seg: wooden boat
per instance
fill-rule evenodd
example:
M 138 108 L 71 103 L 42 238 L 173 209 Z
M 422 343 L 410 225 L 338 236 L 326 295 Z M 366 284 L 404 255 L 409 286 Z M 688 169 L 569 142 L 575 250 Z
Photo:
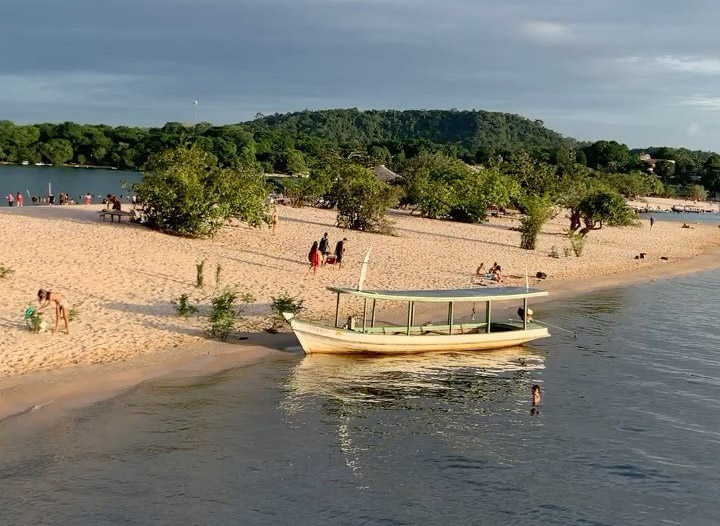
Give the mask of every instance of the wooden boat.
M 495 322 L 491 320 L 493 302 L 521 300 L 524 312 L 528 312 L 528 298 L 547 296 L 547 291 L 522 287 L 502 287 L 482 289 L 420 290 L 408 291 L 396 290 L 372 291 L 332 287 L 329 289 L 337 294 L 335 324 L 302 320 L 289 313 L 283 314 L 291 326 L 305 353 L 374 353 L 389 354 L 418 353 L 436 351 L 470 351 L 498 349 L 515 346 L 537 339 L 549 337 L 548 329 L 530 321 L 520 319 L 516 322 Z M 376 325 L 376 314 L 377 301 L 407 302 L 407 316 L 405 325 Z M 344 294 L 364 299 L 363 321 L 357 326 L 340 326 L 340 299 Z M 439 325 L 429 324 L 419 325 L 415 323 L 415 307 L 416 303 L 439 303 L 448 305 L 447 321 Z M 457 303 L 468 303 L 485 302 L 485 316 L 482 322 L 457 323 L 454 319 L 454 308 Z M 368 305 L 371 313 L 368 319 Z

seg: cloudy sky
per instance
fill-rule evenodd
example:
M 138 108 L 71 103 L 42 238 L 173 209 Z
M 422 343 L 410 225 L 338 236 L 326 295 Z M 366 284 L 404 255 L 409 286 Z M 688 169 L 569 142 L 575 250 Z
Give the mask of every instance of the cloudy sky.
M 325 108 L 447 108 L 496 110 L 523 114 L 569 136 L 587 140 L 614 138 L 632 146 L 671 145 L 720 150 L 720 4 L 711 0 L 296 0 L 2 0 L 0 12 L 0 117 L 18 122 L 73 121 L 157 126 L 167 121 L 193 121 L 193 100 L 198 100 L 198 119 L 220 124 L 252 119 L 256 114 Z

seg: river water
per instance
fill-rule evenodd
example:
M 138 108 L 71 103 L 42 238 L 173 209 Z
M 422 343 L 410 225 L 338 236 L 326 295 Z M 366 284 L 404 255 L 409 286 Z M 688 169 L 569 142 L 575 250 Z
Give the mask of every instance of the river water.
M 29 205 L 32 201 L 27 196 L 43 196 L 48 195 L 48 184 L 51 185 L 52 193 L 57 196 L 62 192 L 66 193 L 76 200 L 88 192 L 95 197 L 109 194 L 122 195 L 127 195 L 128 191 L 121 186 L 121 181 L 136 182 L 140 180 L 140 173 L 115 170 L 41 166 L 0 165 L 0 195 L 3 207 L 8 204 L 4 197 L 10 193 L 22 192 L 25 198 L 25 204 Z
M 574 524 L 593 525 L 720 524 L 720 339 L 717 312 L 720 271 L 604 291 L 533 306 L 537 319 L 578 330 L 578 340 L 555 329 L 553 337 L 519 349 L 486 353 L 387 358 L 304 357 L 296 352 L 280 353 L 261 362 L 201 379 L 152 381 L 108 401 L 58 415 L 40 411 L 0 422 L 0 524 L 156 525 L 358 525 L 529 525 Z M 530 388 L 535 382 L 542 387 L 543 399 L 538 414 L 531 411 Z

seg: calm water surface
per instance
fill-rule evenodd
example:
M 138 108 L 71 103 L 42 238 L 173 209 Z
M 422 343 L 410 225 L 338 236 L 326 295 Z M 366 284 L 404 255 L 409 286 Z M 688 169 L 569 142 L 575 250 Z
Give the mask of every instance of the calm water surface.
M 720 337 L 717 320 L 720 273 L 714 272 L 535 306 L 537 318 L 580 330 L 578 341 L 560 334 L 522 349 L 488 353 L 377 359 L 310 357 L 289 353 L 201 380 L 167 380 L 143 385 L 114 399 L 55 417 L 39 412 L 0 422 L 0 524 L 147 525 L 276 525 L 363 524 L 372 525 L 575 524 L 592 525 L 720 524 Z M 535 382 L 543 387 L 543 400 L 539 414 L 531 414 L 530 387 Z
M 33 196 L 48 195 L 48 183 L 51 183 L 53 194 L 57 196 L 62 192 L 68 193 L 72 197 L 77 200 L 79 194 L 83 196 L 89 191 L 93 196 L 109 194 L 125 195 L 129 192 L 121 187 L 120 181 L 135 182 L 140 181 L 140 174 L 136 172 L 127 172 L 118 170 L 90 169 L 63 167 L 35 166 L 0 165 L 0 197 L 2 197 L 2 206 L 7 206 L 5 196 L 10 193 L 22 192 L 25 198 L 25 204 L 29 206 L 28 192 Z

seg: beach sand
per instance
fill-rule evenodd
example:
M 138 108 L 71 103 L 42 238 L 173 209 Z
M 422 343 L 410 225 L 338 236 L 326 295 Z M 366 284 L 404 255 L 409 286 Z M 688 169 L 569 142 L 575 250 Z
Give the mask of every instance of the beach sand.
M 369 289 L 398 288 L 448 288 L 469 287 L 477 265 L 499 262 L 510 284 L 524 284 L 526 267 L 533 283 L 557 291 L 592 288 L 593 283 L 611 284 L 626 281 L 647 271 L 659 275 L 693 270 L 694 264 L 685 261 L 720 246 L 720 228 L 700 224 L 685 230 L 676 223 L 657 222 L 651 231 L 646 220 L 641 227 L 592 231 L 582 258 L 562 255 L 569 242 L 562 234 L 568 223 L 563 214 L 548 223 L 535 252 L 518 249 L 519 233 L 509 229 L 517 225 L 516 219 L 494 218 L 489 224 L 475 225 L 423 219 L 399 212 L 391 213 L 397 236 L 383 236 L 335 229 L 335 212 L 320 209 L 279 207 L 280 221 L 276 234 L 241 225 L 223 228 L 213 239 L 197 240 L 164 235 L 134 224 L 101 222 L 97 216 L 98 206 L 0 208 L 0 264 L 14 268 L 15 274 L 2 281 L 3 293 L 0 299 L 0 330 L 4 338 L 0 347 L 0 378 L 79 365 L 94 365 L 123 361 L 152 354 L 159 360 L 172 349 L 191 349 L 200 354 L 207 343 L 200 318 L 178 318 L 170 301 L 185 292 L 198 301 L 201 313 L 206 313 L 215 283 L 215 265 L 222 265 L 220 287 L 231 286 L 254 295 L 256 300 L 248 309 L 241 329 L 257 334 L 269 326 L 270 298 L 284 292 L 305 300 L 305 318 L 332 319 L 335 305 L 334 296 L 324 288 L 333 285 L 356 286 L 363 257 L 371 245 L 373 250 L 365 287 Z M 71 325 L 71 335 L 28 332 L 22 317 L 25 307 L 33 301 L 39 287 L 61 291 L 79 311 L 79 320 Z M 349 238 L 343 269 L 321 268 L 315 275 L 308 272 L 307 255 L 311 243 L 327 231 L 333 244 L 343 237 Z M 194 288 L 196 262 L 205 260 L 205 288 Z M 549 275 L 543 283 L 531 278 L 539 271 Z M 349 304 L 344 314 L 359 310 L 359 303 Z M 561 258 L 548 257 L 553 245 Z M 647 253 L 646 259 L 633 259 L 640 251 Z M 717 256 L 704 263 L 708 267 L 717 263 Z M 54 325 L 54 310 L 45 316 Z

